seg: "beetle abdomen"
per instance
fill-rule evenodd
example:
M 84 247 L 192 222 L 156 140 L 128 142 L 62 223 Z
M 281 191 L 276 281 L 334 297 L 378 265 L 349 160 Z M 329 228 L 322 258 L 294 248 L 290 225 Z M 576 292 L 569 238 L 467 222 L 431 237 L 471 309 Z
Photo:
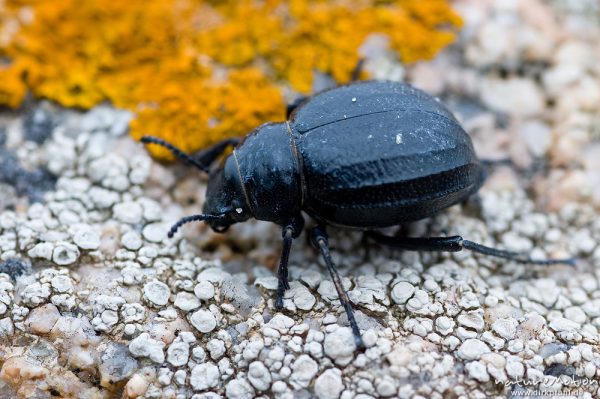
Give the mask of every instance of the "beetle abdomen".
M 394 102 L 392 98 L 385 98 L 386 109 L 376 109 L 369 113 L 346 113 L 346 118 L 332 121 L 329 117 L 325 123 L 312 123 L 312 128 L 301 131 L 296 124 L 302 124 L 302 107 L 297 111 L 295 122 L 291 125 L 302 160 L 306 191 L 304 207 L 313 217 L 329 223 L 352 227 L 384 227 L 425 218 L 466 198 L 477 190 L 482 183 L 483 175 L 470 139 L 451 114 L 432 98 L 412 88 L 418 95 L 417 102 L 422 105 L 429 100 L 429 107 L 413 107 L 403 98 L 402 105 L 393 110 L 386 106 Z M 361 97 L 350 90 L 342 97 L 356 95 L 354 102 L 361 102 Z M 321 109 L 322 122 L 327 118 L 327 109 Z M 326 93 L 328 98 L 336 97 L 335 89 Z M 348 106 L 336 109 L 352 108 L 352 97 Z M 393 87 L 398 84 L 385 82 Z M 370 102 L 376 103 L 374 96 Z

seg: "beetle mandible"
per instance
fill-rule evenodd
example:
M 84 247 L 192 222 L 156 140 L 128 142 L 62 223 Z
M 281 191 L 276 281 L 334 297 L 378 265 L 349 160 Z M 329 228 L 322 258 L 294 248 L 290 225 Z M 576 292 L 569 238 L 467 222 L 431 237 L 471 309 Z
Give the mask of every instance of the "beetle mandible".
M 194 221 L 206 221 L 215 232 L 224 232 L 230 225 L 253 218 L 275 223 L 282 227 L 283 247 L 278 270 L 278 288 L 275 301 L 276 309 L 282 309 L 285 290 L 289 288 L 287 264 L 292 241 L 299 236 L 304 226 L 303 211 L 318 223 L 310 231 L 310 241 L 321 253 L 346 313 L 358 347 L 364 347 L 352 307 L 331 257 L 325 225 L 331 225 L 364 230 L 369 237 L 379 243 L 406 250 L 455 252 L 465 249 L 518 262 L 545 265 L 561 263 L 573 264 L 573 259 L 535 260 L 517 253 L 491 248 L 466 240 L 459 236 L 415 238 L 385 236 L 376 230 L 415 221 L 431 216 L 448 207 L 465 200 L 478 191 L 486 177 L 485 167 L 476 155 L 470 138 L 452 114 L 438 100 L 407 84 L 388 81 L 364 81 L 341 86 L 318 93 L 288 108 L 288 121 L 262 124 L 242 139 L 226 139 L 193 157 L 159 138 L 144 136 L 141 141 L 166 146 L 175 156 L 210 174 L 203 213 L 186 217 L 174 224 L 168 234 L 170 238 L 183 224 Z M 232 145 L 233 151 L 218 168 L 208 169 Z

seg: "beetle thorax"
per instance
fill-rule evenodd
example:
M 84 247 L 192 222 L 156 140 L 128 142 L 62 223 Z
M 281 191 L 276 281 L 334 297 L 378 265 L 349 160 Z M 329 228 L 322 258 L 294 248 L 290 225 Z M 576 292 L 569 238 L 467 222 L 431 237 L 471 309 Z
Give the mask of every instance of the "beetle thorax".
M 240 180 L 242 184 L 248 207 L 256 219 L 274 222 L 283 225 L 299 214 L 302 204 L 302 198 L 300 182 L 300 169 L 291 138 L 284 123 L 272 123 L 260 126 L 251 133 L 245 139 L 236 149 L 233 155 L 237 165 Z

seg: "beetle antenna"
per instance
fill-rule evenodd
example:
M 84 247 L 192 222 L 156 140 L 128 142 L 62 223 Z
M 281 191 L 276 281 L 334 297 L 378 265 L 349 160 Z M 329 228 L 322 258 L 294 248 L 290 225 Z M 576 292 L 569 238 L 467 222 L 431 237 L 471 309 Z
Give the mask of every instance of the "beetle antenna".
M 199 221 L 212 220 L 216 220 L 224 218 L 225 214 L 212 215 L 206 214 L 198 214 L 194 215 L 188 216 L 181 219 L 174 224 L 172 226 L 167 234 L 168 238 L 172 238 L 179 228 L 185 224 L 192 222 Z
M 159 145 L 168 149 L 175 157 L 185 161 L 193 165 L 199 169 L 207 173 L 209 172 L 208 167 L 202 164 L 197 161 L 191 156 L 182 150 L 167 142 L 163 140 L 156 137 L 150 136 L 144 136 L 139 140 L 145 144 L 154 144 Z

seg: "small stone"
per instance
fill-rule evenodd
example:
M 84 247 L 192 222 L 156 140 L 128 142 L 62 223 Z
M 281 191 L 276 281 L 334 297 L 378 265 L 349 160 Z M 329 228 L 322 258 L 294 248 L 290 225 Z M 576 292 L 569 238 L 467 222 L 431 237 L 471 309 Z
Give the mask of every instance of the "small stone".
M 99 248 L 101 241 L 99 232 L 93 229 L 90 226 L 82 225 L 75 228 L 73 234 L 73 240 L 76 245 L 80 248 L 86 250 L 94 250 Z
M 159 281 L 153 281 L 144 285 L 144 295 L 147 300 L 152 304 L 158 307 L 164 306 L 168 303 L 170 295 L 170 291 L 169 287 L 165 284 Z
M 100 382 L 103 387 L 109 388 L 120 382 L 125 380 L 133 374 L 138 367 L 138 363 L 130 354 L 126 345 L 110 342 L 109 342 L 100 357 L 100 364 L 99 368 L 101 380 Z
M 495 321 L 492 325 L 492 330 L 498 334 L 501 337 L 507 340 L 512 340 L 515 336 L 518 324 L 516 320 L 511 318 L 500 318 Z
M 58 242 L 54 247 L 52 254 L 52 260 L 56 265 L 63 266 L 70 265 L 76 262 L 80 255 L 78 247 L 72 244 L 65 242 Z
M 436 319 L 435 323 L 436 329 L 439 333 L 445 336 L 449 334 L 454 330 L 455 324 L 454 320 L 446 316 L 441 316 Z
M 143 211 L 142 207 L 136 202 L 129 201 L 114 205 L 113 210 L 114 215 L 115 219 L 124 223 L 131 224 L 136 224 L 141 223 L 142 219 Z
M 183 366 L 188 363 L 190 350 L 188 342 L 180 341 L 177 340 L 171 344 L 167 350 L 167 361 L 175 367 L 179 367 Z
M 43 242 L 37 244 L 32 248 L 28 252 L 28 256 L 32 258 L 43 258 L 41 259 L 51 260 L 54 248 L 54 244 L 47 242 Z
M 57 308 L 52 304 L 47 304 L 33 309 L 27 317 L 26 324 L 31 332 L 35 334 L 46 334 L 50 332 L 58 320 L 61 315 Z
M 522 378 L 524 375 L 525 370 L 525 366 L 515 357 L 511 357 L 507 362 L 505 369 L 509 377 L 515 380 L 518 379 Z
M 185 292 L 178 293 L 174 302 L 174 306 L 186 312 L 194 310 L 201 306 L 200 300 L 193 294 Z
M 349 363 L 352 359 L 356 346 L 352 330 L 348 327 L 339 327 L 333 332 L 327 335 L 326 336 L 324 342 L 324 353 L 333 360 L 336 364 L 345 365 Z
M 341 371 L 338 369 L 329 369 L 325 371 L 316 379 L 314 387 L 315 394 L 318 399 L 338 399 L 340 395 L 344 388 L 341 377 Z
M 159 341 L 152 339 L 148 333 L 143 333 L 130 342 L 129 349 L 133 356 L 138 357 L 146 357 L 156 363 L 163 363 L 165 358 L 164 352 L 165 342 Z
M 396 383 L 388 376 L 383 377 L 376 385 L 376 390 L 380 397 L 390 397 L 396 394 L 397 390 Z
M 145 226 L 142 232 L 143 237 L 147 240 L 151 242 L 159 243 L 163 241 L 167 238 L 167 233 L 169 230 L 169 226 L 163 223 L 152 223 Z
M 401 281 L 394 286 L 391 292 L 391 297 L 394 302 L 399 305 L 404 305 L 413 295 L 415 291 L 415 287 L 411 284 L 407 282 Z
M 467 360 L 477 360 L 485 353 L 491 352 L 490 351 L 489 347 L 483 342 L 477 339 L 466 339 L 459 348 L 457 353 L 460 358 Z
M 213 360 L 217 360 L 219 359 L 225 354 L 226 350 L 225 345 L 223 341 L 219 339 L 212 339 L 207 343 L 206 348 L 210 355 Z
M 70 277 L 65 275 L 57 275 L 52 278 L 51 283 L 52 288 L 55 292 L 62 293 L 73 293 L 73 285 L 72 281 Z
M 493 78 L 483 80 L 480 92 L 483 103 L 490 108 L 495 111 L 523 117 L 528 116 L 535 116 L 540 114 L 544 108 L 545 103 L 543 93 L 532 79 L 516 78 L 502 79 Z
M 138 250 L 143 244 L 143 242 L 139 234 L 133 231 L 130 231 L 126 233 L 121 237 L 121 242 L 125 248 L 134 251 Z
M 524 143 L 527 147 L 530 153 L 537 157 L 544 155 L 550 147 L 552 140 L 552 132 L 549 126 L 541 122 L 535 120 L 524 123 L 521 127 L 520 133 Z
M 193 326 L 199 331 L 203 333 L 207 333 L 215 329 L 217 322 L 216 318 L 213 313 L 207 310 L 201 309 L 192 314 L 190 317 L 190 321 Z
M 458 316 L 457 320 L 459 324 L 467 328 L 472 329 L 477 331 L 481 331 L 484 327 L 485 323 L 481 314 L 477 311 L 472 311 L 474 312 L 469 312 L 461 314 Z
M 292 373 L 290 378 L 290 382 L 299 386 L 305 388 L 309 386 L 311 381 L 317 373 L 319 368 L 317 362 L 308 355 L 304 354 L 296 359 L 292 366 Z
M 255 397 L 253 388 L 246 380 L 242 379 L 235 379 L 226 384 L 226 395 L 228 399 L 252 399 Z
M 471 377 L 478 381 L 483 382 L 488 382 L 490 379 L 486 366 L 482 362 L 478 361 L 474 361 L 466 364 L 465 368 Z
M 3 338 L 8 337 L 13 335 L 14 331 L 14 326 L 13 322 L 10 317 L 6 317 L 2 319 L 0 319 L 0 338 Z
M 570 320 L 580 324 L 584 324 L 586 322 L 587 318 L 586 314 L 585 313 L 580 307 L 574 306 L 566 309 L 565 308 L 564 314 L 566 318 Z
M 124 396 L 127 398 L 138 398 L 144 395 L 148 389 L 149 383 L 144 377 L 139 374 L 134 374 L 131 378 L 126 385 L 124 389 Z
M 579 324 L 571 320 L 562 317 L 558 317 L 549 323 L 549 327 L 555 331 L 560 332 L 566 332 L 577 331 L 581 328 Z
M 214 298 L 215 290 L 213 284 L 208 281 L 200 281 L 194 288 L 194 292 L 195 296 L 201 300 L 207 301 Z
M 307 287 L 303 285 L 298 283 L 293 287 L 291 291 L 292 299 L 294 303 L 298 309 L 307 311 L 311 309 L 316 304 L 316 299 Z
M 258 361 L 254 361 L 249 365 L 248 374 L 248 379 L 252 386 L 259 391 L 267 391 L 271 385 L 272 379 L 271 375 L 269 371 L 263 363 Z

